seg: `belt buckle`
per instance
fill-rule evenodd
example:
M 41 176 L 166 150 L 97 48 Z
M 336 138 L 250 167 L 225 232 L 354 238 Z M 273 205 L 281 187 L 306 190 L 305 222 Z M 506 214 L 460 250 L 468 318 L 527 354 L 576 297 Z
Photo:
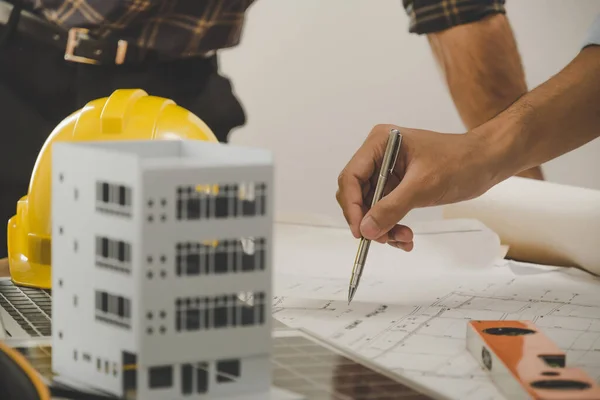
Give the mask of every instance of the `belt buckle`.
M 79 56 L 75 55 L 75 51 L 81 40 L 86 40 L 90 39 L 89 34 L 89 29 L 85 28 L 71 28 L 68 33 L 68 37 L 64 57 L 65 60 L 75 62 L 87 64 L 100 64 L 98 60 L 87 57 Z M 115 57 L 115 64 L 121 65 L 124 62 L 127 49 L 127 42 L 123 40 L 119 40 L 117 43 L 117 49 Z
M 81 40 L 85 40 L 89 38 L 88 34 L 89 30 L 84 28 L 71 28 L 68 33 L 68 36 L 66 48 L 64 56 L 65 60 L 75 62 L 87 64 L 98 64 L 98 61 L 90 58 L 75 55 L 75 51 Z

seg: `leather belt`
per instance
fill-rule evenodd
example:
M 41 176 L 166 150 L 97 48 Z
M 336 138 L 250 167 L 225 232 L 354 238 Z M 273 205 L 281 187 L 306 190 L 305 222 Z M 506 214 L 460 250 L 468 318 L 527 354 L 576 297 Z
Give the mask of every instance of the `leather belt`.
M 79 63 L 92 64 L 119 64 L 140 62 L 154 51 L 141 48 L 123 40 L 112 41 L 108 40 L 100 40 L 90 37 L 88 29 L 82 28 L 72 28 L 68 30 L 63 29 L 45 20 L 26 10 L 22 10 L 16 27 L 16 31 L 43 43 L 53 46 L 64 52 L 65 60 Z M 6 25 L 13 10 L 12 4 L 0 0 L 0 25 Z

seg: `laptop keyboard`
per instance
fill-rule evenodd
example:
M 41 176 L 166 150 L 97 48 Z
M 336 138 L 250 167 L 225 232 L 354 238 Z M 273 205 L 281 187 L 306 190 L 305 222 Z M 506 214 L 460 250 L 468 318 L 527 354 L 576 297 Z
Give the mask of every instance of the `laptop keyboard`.
M 11 280 L 0 280 L 0 305 L 15 321 L 18 325 L 32 337 L 51 335 L 51 309 L 52 307 L 50 290 L 45 290 L 15 286 Z

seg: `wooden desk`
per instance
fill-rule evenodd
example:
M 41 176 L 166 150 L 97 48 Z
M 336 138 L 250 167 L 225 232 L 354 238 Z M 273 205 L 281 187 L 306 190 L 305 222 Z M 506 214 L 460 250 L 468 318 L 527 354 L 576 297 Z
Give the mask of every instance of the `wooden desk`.
M 0 259 L 0 278 L 6 277 L 10 277 L 9 266 L 7 258 L 2 258 L 4 259 Z

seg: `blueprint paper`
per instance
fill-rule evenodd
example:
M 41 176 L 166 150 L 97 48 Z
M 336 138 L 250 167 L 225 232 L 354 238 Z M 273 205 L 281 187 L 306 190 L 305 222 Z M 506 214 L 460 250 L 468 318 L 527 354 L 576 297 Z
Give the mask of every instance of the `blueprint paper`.
M 490 399 L 504 399 L 465 347 L 466 324 L 471 319 L 531 320 L 566 352 L 568 365 L 581 367 L 600 383 L 600 281 L 577 271 L 558 270 L 544 275 L 515 276 L 506 263 L 497 265 L 487 281 L 457 282 L 454 290 L 428 291 L 428 302 L 424 295 L 414 302 L 409 300 L 381 303 L 368 301 L 364 295 L 362 300 L 354 300 L 350 307 L 340 294 L 347 294 L 347 280 L 330 279 L 325 282 L 309 278 L 280 276 L 273 308 L 275 318 L 292 327 L 305 329 L 399 374 L 427 386 L 449 398 L 469 400 Z M 361 289 L 383 290 L 395 287 L 400 294 L 404 289 L 402 284 L 374 282 L 362 282 Z M 320 293 L 312 298 L 284 296 L 285 292 L 295 295 Z M 325 300 L 326 296 L 338 300 Z
M 287 250 L 287 258 L 281 249 L 276 259 L 274 285 L 274 317 L 292 327 L 304 329 L 394 372 L 436 391 L 444 398 L 468 400 L 504 399 L 491 381 L 465 348 L 467 322 L 471 319 L 530 319 L 566 352 L 568 365 L 581 367 L 600 383 L 600 280 L 580 270 L 541 266 L 498 259 L 492 245 L 488 247 L 488 259 L 495 259 L 480 269 L 458 265 L 456 259 L 474 263 L 477 259 L 485 260 L 484 254 L 460 254 L 473 242 L 472 253 L 479 251 L 486 242 L 469 232 L 463 232 L 465 244 L 461 246 L 441 246 L 437 255 L 423 253 L 410 258 L 402 251 L 384 246 L 372 247 L 369 257 L 370 269 L 364 275 L 355 298 L 349 307 L 346 300 L 352 258 L 356 249 L 345 242 L 346 231 L 301 229 L 297 227 L 278 237 L 278 245 Z M 436 243 L 431 242 L 428 251 L 435 253 Z M 294 251 L 294 242 L 302 248 Z
M 512 177 L 491 188 L 481 196 L 470 200 L 444 206 L 443 213 L 446 218 L 473 218 L 481 221 L 498 233 L 504 243 L 509 245 L 509 257 L 531 262 L 568 266 L 577 266 L 600 276 L 600 253 L 598 249 L 598 240 L 600 233 L 600 190 L 566 185 L 545 181 L 516 177 Z

